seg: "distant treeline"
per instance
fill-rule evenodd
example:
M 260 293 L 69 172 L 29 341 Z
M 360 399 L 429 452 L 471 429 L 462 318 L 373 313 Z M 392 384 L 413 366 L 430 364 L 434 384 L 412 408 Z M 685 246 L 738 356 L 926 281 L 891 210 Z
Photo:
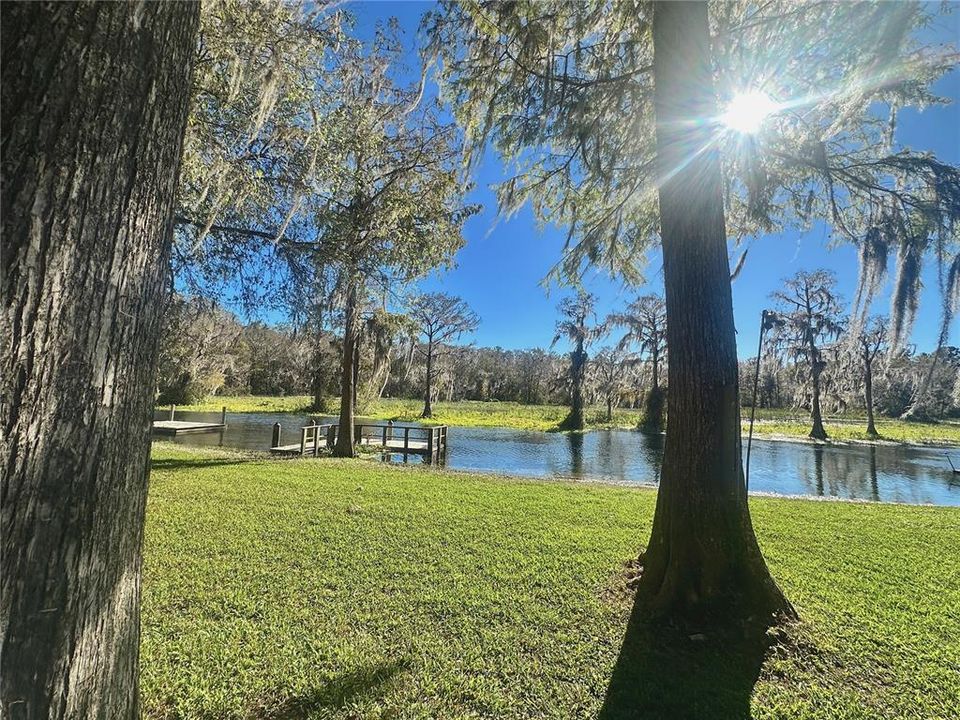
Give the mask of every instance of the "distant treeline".
M 185 404 L 213 395 L 312 395 L 321 410 L 339 394 L 340 339 L 333 333 L 312 334 L 284 326 L 269 326 L 259 322 L 243 323 L 237 316 L 207 301 L 176 295 L 168 310 L 162 339 L 157 402 Z M 432 393 L 435 400 L 472 400 L 564 405 L 570 403 L 569 354 L 540 349 L 508 350 L 500 348 L 458 346 L 439 357 Z M 909 348 L 879 361 L 874 372 L 874 404 L 878 413 L 896 418 L 911 406 L 928 373 L 930 377 L 920 416 L 931 420 L 960 415 L 960 348 L 943 347 L 935 364 L 932 353 L 915 353 Z M 371 314 L 362 333 L 357 405 L 362 409 L 378 397 L 424 398 L 425 370 L 415 333 L 398 330 L 384 340 L 381 321 Z M 589 404 L 604 404 L 611 389 L 613 407 L 640 407 L 650 384 L 650 363 L 625 357 L 614 370 L 620 379 L 614 386 L 609 381 L 611 353 L 602 350 L 589 354 L 585 396 Z M 810 410 L 810 373 L 778 352 L 762 357 L 756 403 L 760 408 Z M 821 377 L 823 410 L 830 415 L 864 411 L 862 372 L 854 355 L 833 351 Z M 743 406 L 751 405 L 755 359 L 741 361 L 740 393 Z

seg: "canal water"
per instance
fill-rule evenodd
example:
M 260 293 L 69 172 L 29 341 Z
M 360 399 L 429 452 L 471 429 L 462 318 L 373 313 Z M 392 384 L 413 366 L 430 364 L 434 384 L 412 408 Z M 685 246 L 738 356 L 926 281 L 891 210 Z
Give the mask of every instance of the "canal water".
M 952 473 L 945 454 L 952 454 L 955 464 L 960 468 L 960 449 L 909 446 L 821 445 L 754 439 L 751 456 L 750 491 L 792 495 L 819 496 L 890 502 L 960 506 L 960 476 Z M 657 484 L 664 439 L 660 436 L 650 436 L 627 430 L 598 430 L 585 433 L 551 433 L 500 428 L 475 428 L 451 427 L 445 465 L 449 468 L 542 478 L 570 478 L 622 483 Z M 175 442 L 190 445 L 267 450 L 274 422 L 282 423 L 282 442 L 291 443 L 299 441 L 299 428 L 310 421 L 329 422 L 334 418 L 265 413 L 227 414 L 227 429 L 221 433 L 182 435 Z M 177 419 L 219 422 L 220 413 L 177 412 Z M 166 412 L 157 411 L 155 419 L 166 419 Z M 423 461 L 418 456 L 409 457 L 411 464 Z M 390 459 L 403 462 L 401 457 L 395 455 Z

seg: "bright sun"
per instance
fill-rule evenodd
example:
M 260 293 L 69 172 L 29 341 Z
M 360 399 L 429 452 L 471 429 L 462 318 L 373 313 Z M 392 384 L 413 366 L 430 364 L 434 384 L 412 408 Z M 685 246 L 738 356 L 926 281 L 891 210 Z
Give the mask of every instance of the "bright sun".
M 734 95 L 721 118 L 724 125 L 733 130 L 750 135 L 758 131 L 766 118 L 777 110 L 779 106 L 767 95 L 758 89 Z

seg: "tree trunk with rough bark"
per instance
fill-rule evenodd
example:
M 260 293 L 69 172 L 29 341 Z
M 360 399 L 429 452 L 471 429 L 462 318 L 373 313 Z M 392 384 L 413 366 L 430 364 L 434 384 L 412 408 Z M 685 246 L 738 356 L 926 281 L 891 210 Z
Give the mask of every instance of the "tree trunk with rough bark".
M 578 341 L 577 347 L 571 354 L 571 410 L 567 417 L 562 424 L 562 428 L 568 430 L 581 430 L 585 428 L 584 411 L 584 386 L 587 358 L 583 341 Z
M 864 356 L 865 385 L 864 390 L 865 402 L 867 417 L 867 435 L 871 437 L 878 437 L 879 435 L 876 429 L 873 402 L 872 375 L 872 360 L 869 355 L 869 351 L 867 351 Z
M 431 401 L 432 397 L 433 361 L 433 338 L 431 335 L 428 339 L 426 361 L 426 376 L 424 404 L 424 408 L 421 415 L 422 418 L 432 418 L 432 405 Z
M 355 457 L 356 453 L 354 437 L 355 357 L 357 336 L 358 294 L 357 279 L 354 272 L 348 280 L 345 308 L 344 334 L 341 363 L 341 391 L 338 432 L 333 454 L 337 457 Z
M 823 364 L 814 348 L 814 358 L 812 368 L 812 399 L 811 406 L 812 426 L 809 436 L 815 439 L 826 440 L 828 436 L 823 425 L 822 419 L 820 378 L 823 368 Z
M 667 622 L 700 628 L 751 619 L 766 623 L 776 613 L 793 612 L 769 573 L 754 535 L 744 489 L 741 459 L 737 360 L 719 159 L 709 145 L 716 128 L 709 123 L 690 123 L 692 119 L 718 117 L 712 79 L 706 2 L 657 2 L 654 7 L 654 65 L 660 214 L 667 313 L 667 341 L 672 353 L 668 371 L 668 425 L 659 491 L 650 541 L 642 560 L 644 567 L 637 594 L 637 613 L 650 622 Z
M 138 713 L 138 660 L 141 557 L 155 369 L 173 226 L 174 202 L 189 101 L 199 5 L 174 3 L 2 3 L 2 326 L 0 426 L 2 430 L 2 591 L 0 595 L 0 716 L 15 718 L 135 718 Z

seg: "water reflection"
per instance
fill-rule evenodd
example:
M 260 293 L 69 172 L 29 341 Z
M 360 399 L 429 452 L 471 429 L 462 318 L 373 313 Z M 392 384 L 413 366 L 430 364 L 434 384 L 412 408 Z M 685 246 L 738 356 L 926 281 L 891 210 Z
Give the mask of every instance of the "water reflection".
M 897 502 L 960 505 L 960 483 L 955 482 L 941 448 L 897 446 L 822 446 L 755 439 L 751 459 L 751 491 Z M 498 428 L 455 428 L 450 429 L 450 444 L 444 464 L 452 468 L 539 477 L 574 477 L 616 482 L 653 484 L 659 482 L 664 442 L 663 434 L 644 434 L 634 431 L 596 431 L 584 433 L 549 433 Z M 314 419 L 324 422 L 331 418 L 272 414 L 229 414 L 224 433 L 182 436 L 175 441 L 193 445 L 209 445 L 263 450 L 268 447 L 274 422 L 281 422 L 284 442 L 294 442 L 299 436 L 299 427 Z M 182 413 L 183 419 L 219 421 L 219 413 Z M 403 462 L 403 455 L 394 455 L 389 460 Z M 408 462 L 422 461 L 417 456 Z
M 575 477 L 581 477 L 584 475 L 583 456 L 584 433 L 578 432 L 566 433 L 569 442 L 570 460 L 570 474 Z

